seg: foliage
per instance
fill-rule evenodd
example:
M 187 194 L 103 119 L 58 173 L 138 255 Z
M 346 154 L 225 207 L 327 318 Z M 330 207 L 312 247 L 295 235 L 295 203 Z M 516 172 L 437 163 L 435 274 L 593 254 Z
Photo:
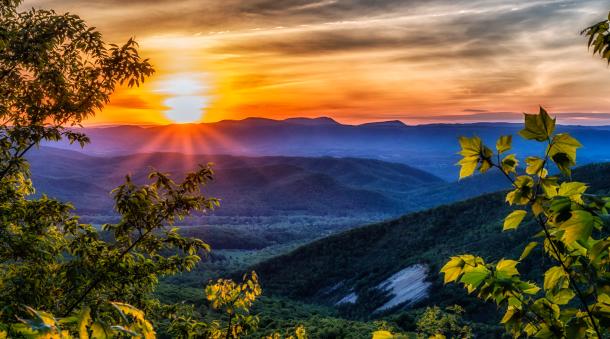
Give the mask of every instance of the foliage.
M 0 330 L 0 338 L 11 337 L 70 339 L 75 338 L 83 339 L 94 338 L 98 339 L 119 338 L 126 336 L 134 337 L 135 336 L 150 339 L 155 338 L 155 332 L 151 323 L 146 319 L 143 312 L 127 304 L 116 302 L 111 302 L 106 306 L 111 306 L 120 317 L 120 325 L 111 325 L 106 321 L 114 321 L 109 314 L 99 319 L 92 319 L 90 307 L 85 307 L 72 316 L 58 319 L 46 312 L 38 311 L 26 306 L 24 310 L 28 317 L 24 319 L 19 319 L 20 323 L 4 324 Z
M 226 333 L 225 338 L 237 338 L 249 330 L 258 326 L 258 317 L 250 315 L 249 311 L 256 298 L 261 295 L 262 291 L 258 281 L 258 277 L 255 272 L 251 272 L 250 277 L 244 274 L 243 282 L 238 284 L 231 280 L 225 279 L 219 279 L 216 283 L 208 285 L 205 289 L 206 298 L 211 304 L 214 309 L 219 310 L 227 316 L 227 321 L 226 328 L 219 329 L 220 333 Z
M 300 325 L 294 329 L 294 334 L 290 333 L 285 335 L 283 335 L 277 332 L 271 335 L 263 337 L 265 338 L 263 339 L 307 339 L 307 335 L 304 326 Z
M 437 306 L 427 308 L 424 313 L 420 316 L 417 322 L 417 332 L 419 337 L 423 337 L 425 338 L 440 335 L 451 338 L 473 338 L 472 330 L 467 324 L 466 326 L 460 316 L 464 313 L 464 309 L 457 305 L 453 306 L 450 306 L 443 310 Z
M 419 317 L 417 321 L 417 326 L 416 333 L 400 333 L 390 330 L 384 329 L 373 332 L 373 339 L 386 339 L 419 338 L 423 339 L 428 338 L 473 338 L 472 329 L 462 320 L 461 315 L 465 312 L 459 305 L 454 305 L 443 309 L 437 306 L 427 307 L 423 313 Z
M 33 9 L 23 12 L 17 10 L 18 1 L 3 2 L 0 17 L 0 307 L 0 323 L 11 324 L 17 319 L 31 319 L 24 322 L 39 329 L 63 333 L 56 324 L 67 324 L 76 319 L 95 319 L 90 330 L 94 332 L 104 328 L 114 331 L 137 331 L 145 336 L 154 333 L 150 323 L 144 319 L 143 312 L 159 308 L 159 302 L 151 295 L 159 277 L 192 269 L 209 247 L 199 239 L 182 237 L 171 225 L 196 211 L 202 212 L 218 205 L 218 200 L 203 196 L 201 189 L 212 177 L 213 173 L 209 166 L 202 166 L 176 183 L 165 173 L 153 170 L 147 184 L 137 185 L 129 178 L 112 193 L 116 210 L 120 215 L 119 222 L 101 226 L 111 236 L 103 237 L 93 225 L 83 224 L 71 213 L 72 205 L 43 196 L 37 199 L 32 199 L 33 190 L 25 157 L 26 152 L 43 142 L 64 139 L 84 145 L 89 139 L 72 128 L 104 106 L 117 85 L 137 86 L 154 71 L 148 61 L 140 58 L 135 41 L 130 40 L 122 46 L 105 44 L 100 33 L 87 25 L 78 16 Z M 130 317 L 129 327 L 107 327 L 119 317 L 125 324 Z
M 266 260 L 254 266 L 257 273 L 264 278 L 265 295 L 280 295 L 331 306 L 350 292 L 351 287 L 360 296 L 368 295 L 367 290 L 375 287 L 383 280 L 404 268 L 417 263 L 427 264 L 430 268 L 428 279 L 432 284 L 428 298 L 420 304 L 410 306 L 416 308 L 435 304 L 443 307 L 458 304 L 466 309 L 465 318 L 470 321 L 494 325 L 501 319 L 494 312 L 496 306 L 485 304 L 474 297 L 462 293 L 457 286 L 443 286 L 443 277 L 436 273 L 448 257 L 456 253 L 477 251 L 480 256 L 495 260 L 508 256 L 518 258 L 523 248 L 531 242 L 529 235 L 536 227 L 528 217 L 517 230 L 509 232 L 496 232 L 502 228 L 504 217 L 511 212 L 509 206 L 504 203 L 505 194 L 496 193 L 420 212 L 408 214 L 397 219 L 365 226 L 330 236 L 300 247 L 289 253 Z M 599 194 L 610 194 L 610 163 L 577 167 L 573 172 L 573 178 L 590 183 L 589 192 Z M 341 315 L 357 319 L 368 319 L 372 311 L 386 300 L 383 296 L 371 295 L 372 299 L 364 298 L 356 304 L 341 309 Z M 534 279 L 544 272 L 541 257 L 541 247 L 537 245 L 519 267 L 527 274 L 529 279 Z M 502 179 L 501 173 L 489 173 L 490 178 Z M 341 283 L 340 288 L 329 293 L 329 288 Z M 473 326 L 474 331 L 480 334 L 480 330 Z M 267 310 L 259 312 L 262 318 Z
M 608 15 L 608 19 L 599 22 L 587 28 L 580 33 L 589 37 L 587 44 L 589 48 L 593 47 L 593 55 L 597 54 L 603 59 L 607 59 L 610 65 L 610 12 Z
M 137 43 L 131 39 L 122 46 L 105 44 L 100 33 L 93 28 L 88 27 L 78 16 L 70 14 L 57 15 L 54 11 L 33 9 L 20 13 L 16 7 L 20 1 L 3 2 L 0 16 L 0 180 L 16 180 L 27 167 L 23 157 L 26 152 L 43 141 L 57 141 L 63 138 L 83 145 L 89 141 L 86 136 L 70 129 L 105 105 L 118 84 L 137 85 L 154 72 L 148 60 L 140 58 L 137 51 Z
M 571 168 L 576 164 L 576 150 L 582 145 L 567 133 L 555 133 L 555 120 L 541 107 L 539 114 L 525 114 L 525 125 L 519 134 L 526 139 L 547 144 L 543 157 L 526 157 L 525 175 L 504 167 L 505 152 L 510 151 L 510 138 L 499 141 L 496 156 L 477 138 L 461 138 L 462 152 L 465 160 L 459 161 L 462 168 L 461 177 L 472 175 L 475 169 L 484 172 L 495 167 L 513 184 L 513 189 L 506 194 L 506 203 L 521 207 L 507 216 L 504 223 L 504 230 L 517 229 L 526 216 L 533 219 L 540 229 L 531 236 L 540 238 L 543 251 L 552 264 L 538 281 L 543 281 L 542 289 L 537 283 L 523 280 L 517 267 L 540 242 L 531 242 L 526 246 L 518 260 L 502 259 L 495 263 L 486 263 L 483 258 L 469 254 L 454 256 L 442 269 L 445 283 L 461 282 L 470 293 L 474 293 L 483 300 L 492 300 L 506 311 L 501 322 L 510 333 L 517 337 L 525 335 L 539 337 L 607 337 L 610 323 L 610 285 L 606 277 L 610 275 L 610 239 L 605 228 L 610 199 L 587 193 L 588 187 L 585 183 L 571 180 Z M 552 164 L 558 169 L 561 175 L 549 175 Z
M 250 315 L 250 310 L 254 302 L 262 293 L 256 273 L 252 272 L 249 276 L 244 275 L 242 283 L 236 283 L 229 279 L 220 279 L 213 283 L 206 286 L 204 292 L 211 308 L 215 313 L 208 317 L 204 317 L 201 313 L 196 310 L 194 304 L 179 304 L 167 305 L 165 310 L 160 315 L 167 323 L 165 327 L 166 334 L 174 338 L 239 338 L 258 328 L 258 317 Z

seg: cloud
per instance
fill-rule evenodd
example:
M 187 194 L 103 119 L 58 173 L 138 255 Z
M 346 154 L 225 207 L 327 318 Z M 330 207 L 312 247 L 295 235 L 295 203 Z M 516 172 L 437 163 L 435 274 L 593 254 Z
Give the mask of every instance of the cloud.
M 484 112 L 480 113 L 460 115 L 441 115 L 432 117 L 426 116 L 403 116 L 402 119 L 409 120 L 426 120 L 442 122 L 461 122 L 465 123 L 474 122 L 523 122 L 523 113 L 511 112 Z M 551 115 L 557 118 L 558 123 L 563 124 L 603 125 L 607 125 L 610 124 L 610 113 L 557 113 Z
M 541 104 L 558 112 L 610 112 L 610 86 L 604 86 L 610 74 L 598 58 L 589 56 L 579 30 L 605 17 L 607 3 L 593 0 L 402 0 L 163 0 L 156 1 L 87 0 L 25 0 L 23 7 L 42 7 L 79 13 L 114 42 L 136 36 L 142 43 L 143 53 L 150 56 L 161 74 L 190 71 L 210 73 L 216 96 L 207 116 L 218 118 L 238 118 L 250 115 L 332 115 L 345 120 L 411 118 L 451 117 L 459 120 L 509 117 L 506 112 L 517 112 Z M 113 98 L 113 104 L 145 108 L 146 104 L 135 99 Z M 594 119 L 587 116 L 563 117 L 573 119 Z
M 153 106 L 146 100 L 136 95 L 120 94 L 112 96 L 111 100 L 110 105 L 117 107 L 131 109 L 149 109 Z

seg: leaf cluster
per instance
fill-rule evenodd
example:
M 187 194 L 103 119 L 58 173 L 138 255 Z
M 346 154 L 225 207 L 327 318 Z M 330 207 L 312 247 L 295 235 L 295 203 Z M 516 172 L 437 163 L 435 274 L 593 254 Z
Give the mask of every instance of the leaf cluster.
M 588 48 L 593 48 L 593 55 L 598 54 L 602 59 L 606 59 L 610 65 L 610 12 L 608 15 L 608 19 L 599 22 L 583 30 L 581 34 L 589 37 L 587 44 Z
M 470 254 L 465 254 L 452 257 L 441 270 L 445 283 L 459 282 L 470 292 L 485 300 L 492 301 L 505 310 L 502 321 L 508 332 L 517 337 L 524 335 L 543 338 L 556 337 L 607 337 L 610 323 L 609 303 L 610 251 L 610 239 L 607 235 L 606 217 L 610 206 L 610 199 L 586 193 L 588 186 L 584 183 L 571 181 L 571 168 L 576 164 L 576 151 L 582 145 L 567 133 L 555 133 L 555 120 L 541 107 L 539 114 L 525 114 L 525 126 L 519 133 L 523 138 L 547 144 L 543 157 L 530 156 L 526 158 L 525 174 L 519 175 L 514 166 L 506 166 L 506 158 L 514 159 L 513 155 L 501 157 L 511 148 L 509 137 L 501 137 L 497 144 L 495 159 L 484 152 L 475 153 L 471 151 L 474 144 L 480 150 L 488 149 L 476 138 L 461 138 L 464 158 L 477 157 L 460 163 L 468 176 L 473 173 L 471 161 L 476 161 L 483 168 L 497 168 L 511 183 L 513 187 L 506 195 L 506 203 L 520 208 L 511 212 L 504 220 L 503 231 L 516 230 L 527 217 L 538 225 L 538 232 L 530 236 L 541 240 L 530 242 L 524 249 L 518 260 L 503 259 L 495 263 L 486 263 L 483 258 Z M 532 281 L 523 281 L 517 267 L 539 244 L 553 265 L 547 269 L 540 281 L 544 281 L 542 288 Z M 554 165 L 562 175 L 549 175 L 549 165 Z

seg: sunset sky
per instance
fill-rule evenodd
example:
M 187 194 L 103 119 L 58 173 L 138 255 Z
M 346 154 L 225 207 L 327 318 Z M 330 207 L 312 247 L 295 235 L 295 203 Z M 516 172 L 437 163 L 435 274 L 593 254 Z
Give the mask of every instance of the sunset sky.
M 610 1 L 396 0 L 159 0 L 26 0 L 21 7 L 49 8 L 78 14 L 102 32 L 107 40 L 118 43 L 134 36 L 140 44 L 142 55 L 151 59 L 157 73 L 140 88 L 118 90 L 108 107 L 88 123 L 93 124 L 160 124 L 195 121 L 209 122 L 255 116 L 272 118 L 329 116 L 346 123 L 399 119 L 410 124 L 436 122 L 509 121 L 521 118 L 515 113 L 537 110 L 538 104 L 559 115 L 560 122 L 579 124 L 610 124 L 610 70 L 603 61 L 587 53 L 586 40 L 578 34 L 583 28 L 605 18 L 610 7 Z

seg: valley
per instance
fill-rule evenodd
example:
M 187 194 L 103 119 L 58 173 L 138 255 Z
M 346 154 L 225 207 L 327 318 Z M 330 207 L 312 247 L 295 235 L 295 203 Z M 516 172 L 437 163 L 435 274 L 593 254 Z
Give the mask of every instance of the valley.
M 155 152 L 122 154 L 130 149 L 115 150 L 103 154 L 95 149 L 82 152 L 64 148 L 43 147 L 28 156 L 37 192 L 72 203 L 84 221 L 97 225 L 118 221 L 109 192 L 129 174 L 136 183 L 146 183 L 147 172 L 155 168 L 178 180 L 197 165 L 210 164 L 215 172 L 214 179 L 202 190 L 205 195 L 220 198 L 220 207 L 203 214 L 196 214 L 178 223 L 182 235 L 202 239 L 212 246 L 212 251 L 193 271 L 162 279 L 157 294 L 167 302 L 188 301 L 199 305 L 201 284 L 222 277 L 239 278 L 244 271 L 255 270 L 260 275 L 265 297 L 257 307 L 266 323 L 255 335 L 267 333 L 265 329 L 290 328 L 298 323 L 316 322 L 321 337 L 333 337 L 340 332 L 344 338 L 356 328 L 374 329 L 372 321 L 382 320 L 397 324 L 404 330 L 414 330 L 414 321 L 428 305 L 466 305 L 466 319 L 481 333 L 497 333 L 500 329 L 491 307 L 465 294 L 456 286 L 443 286 L 439 273 L 440 267 L 451 254 L 474 251 L 490 260 L 500 259 L 495 253 L 511 253 L 530 240 L 525 237 L 529 227 L 510 233 L 498 233 L 502 219 L 509 210 L 499 192 L 510 186 L 498 172 L 475 176 L 459 181 L 435 175 L 428 157 L 392 162 L 385 161 L 381 151 L 371 158 L 353 157 L 361 154 L 339 149 L 334 157 L 322 151 L 318 154 L 304 154 L 294 149 L 275 150 L 269 153 L 290 153 L 286 155 L 257 155 L 176 153 L 171 147 L 159 148 Z M 584 166 L 575 171 L 574 178 L 588 183 L 599 193 L 610 192 L 610 164 Z M 422 129 L 449 129 L 449 135 L 472 132 L 492 137 L 514 127 L 509 124 L 492 125 L 477 124 L 470 126 L 433 126 L 414 127 L 413 142 L 420 143 L 418 135 Z M 307 128 L 349 128 L 331 121 L 302 119 L 280 122 L 255 121 L 265 128 L 284 128 L 311 133 Z M 396 124 L 351 127 L 361 136 L 375 133 L 377 128 L 402 130 L 412 127 Z M 592 134 L 597 138 L 609 131 L 603 128 L 563 126 L 565 130 Z M 594 144 L 584 154 L 605 159 L 610 153 Z M 431 152 L 429 156 L 438 157 L 441 169 L 454 158 Z M 531 266 L 532 259 L 524 264 L 532 276 L 545 268 Z M 278 309 L 292 311 L 293 317 L 278 313 Z M 376 144 L 380 151 L 388 145 Z M 541 255 L 535 250 L 531 258 Z M 230 128 L 238 128 L 234 121 Z

